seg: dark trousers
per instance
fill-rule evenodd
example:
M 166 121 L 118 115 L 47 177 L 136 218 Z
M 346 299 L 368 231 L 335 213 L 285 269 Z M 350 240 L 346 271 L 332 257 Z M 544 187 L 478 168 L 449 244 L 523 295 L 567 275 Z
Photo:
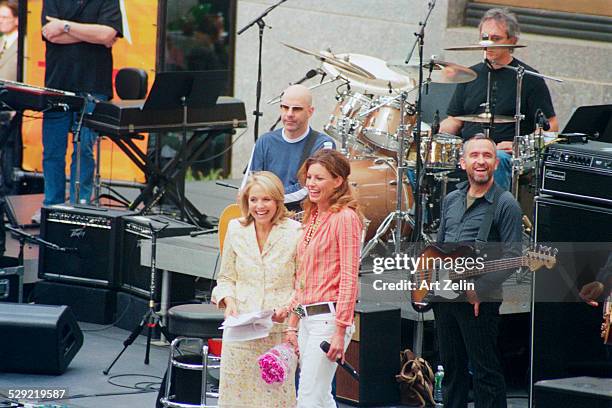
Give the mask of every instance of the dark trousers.
M 474 316 L 473 304 L 460 302 L 444 302 L 435 304 L 433 308 L 441 361 L 445 372 L 443 383 L 444 391 L 444 408 L 467 408 L 470 379 L 468 364 L 472 372 L 475 408 L 506 408 L 506 393 L 504 376 L 497 344 L 499 329 L 499 311 L 500 303 L 481 303 L 478 317 Z

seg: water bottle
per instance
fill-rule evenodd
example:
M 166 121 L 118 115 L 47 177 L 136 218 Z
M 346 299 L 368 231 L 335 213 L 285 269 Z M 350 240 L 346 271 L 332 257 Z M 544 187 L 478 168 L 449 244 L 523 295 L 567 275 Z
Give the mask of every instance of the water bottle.
M 442 385 L 444 374 L 444 370 L 442 365 L 438 365 L 437 370 L 434 377 L 434 399 L 436 403 L 436 407 L 442 407 L 443 398 L 443 394 Z

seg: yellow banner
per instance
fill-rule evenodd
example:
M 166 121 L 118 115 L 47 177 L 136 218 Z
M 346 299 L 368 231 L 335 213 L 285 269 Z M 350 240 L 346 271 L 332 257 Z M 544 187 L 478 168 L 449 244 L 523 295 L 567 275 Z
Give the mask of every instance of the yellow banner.
M 153 84 L 156 56 L 157 34 L 157 0 L 121 0 L 124 13 L 124 37 L 113 45 L 113 57 L 114 61 L 113 80 L 118 70 L 125 67 L 143 68 L 149 75 L 149 87 Z M 28 22 L 25 45 L 24 82 L 31 85 L 44 86 L 45 60 L 45 46 L 41 36 L 41 24 L 42 0 L 29 0 L 27 4 Z M 105 137 L 101 144 L 101 158 L 100 165 L 102 178 L 144 183 L 144 175 L 132 161 L 115 145 Z M 24 117 L 22 129 L 23 145 L 23 156 L 22 167 L 25 171 L 42 172 L 42 115 L 37 112 L 27 111 Z M 134 140 L 135 144 L 145 153 L 149 135 L 145 135 L 145 140 Z M 66 161 L 67 165 L 66 171 L 69 172 L 70 156 L 72 152 L 72 143 L 69 143 Z

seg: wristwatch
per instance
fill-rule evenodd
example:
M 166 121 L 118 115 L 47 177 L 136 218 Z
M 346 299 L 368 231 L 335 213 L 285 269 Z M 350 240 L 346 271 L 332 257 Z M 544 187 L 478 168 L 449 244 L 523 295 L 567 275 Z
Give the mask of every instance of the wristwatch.
M 65 23 L 63 29 L 63 30 L 65 33 L 69 33 L 70 32 L 70 28 L 71 28 L 69 23 Z

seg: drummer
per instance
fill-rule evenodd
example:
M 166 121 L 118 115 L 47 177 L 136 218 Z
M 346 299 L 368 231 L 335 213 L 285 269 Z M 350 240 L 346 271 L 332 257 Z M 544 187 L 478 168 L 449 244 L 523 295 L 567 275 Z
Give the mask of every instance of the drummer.
M 285 206 L 292 211 L 301 211 L 301 202 L 307 195 L 306 189 L 300 185 L 297 176 L 297 172 L 306 159 L 319 150 L 323 148 L 335 149 L 335 143 L 330 137 L 311 128 L 309 122 L 314 112 L 311 90 L 302 85 L 291 85 L 284 91 L 280 104 L 280 111 L 283 128 L 263 134 L 256 142 L 245 177 L 245 181 L 251 172 L 267 170 L 272 172 L 282 180 L 285 191 Z
M 491 80 L 496 89 L 491 99 L 494 104 L 494 114 L 514 117 L 516 106 L 516 71 L 504 68 L 500 65 L 522 66 L 531 71 L 535 70 L 512 56 L 513 48 L 486 49 L 486 59 L 492 63 L 493 71 L 483 62 L 470 67 L 477 73 L 477 79 L 471 82 L 458 84 L 447 110 L 448 117 L 441 122 L 440 132 L 460 135 L 465 141 L 477 133 L 483 132 L 483 123 L 462 121 L 455 116 L 478 114 L 484 112 L 487 99 L 487 87 L 488 73 L 491 72 Z M 530 75 L 524 75 L 522 84 L 521 113 L 525 116 L 521 123 L 521 135 L 532 133 L 536 127 L 536 114 L 539 108 L 550 123 L 550 131 L 558 131 L 558 123 L 548 88 L 543 79 Z M 487 38 L 497 44 L 516 44 L 520 34 L 519 24 L 515 15 L 506 9 L 495 8 L 487 11 L 482 18 L 479 25 L 481 38 Z M 511 183 L 512 167 L 512 143 L 515 133 L 515 122 L 510 123 L 495 123 L 491 136 L 497 144 L 497 154 L 500 161 L 494 177 L 497 184 L 508 191 Z

